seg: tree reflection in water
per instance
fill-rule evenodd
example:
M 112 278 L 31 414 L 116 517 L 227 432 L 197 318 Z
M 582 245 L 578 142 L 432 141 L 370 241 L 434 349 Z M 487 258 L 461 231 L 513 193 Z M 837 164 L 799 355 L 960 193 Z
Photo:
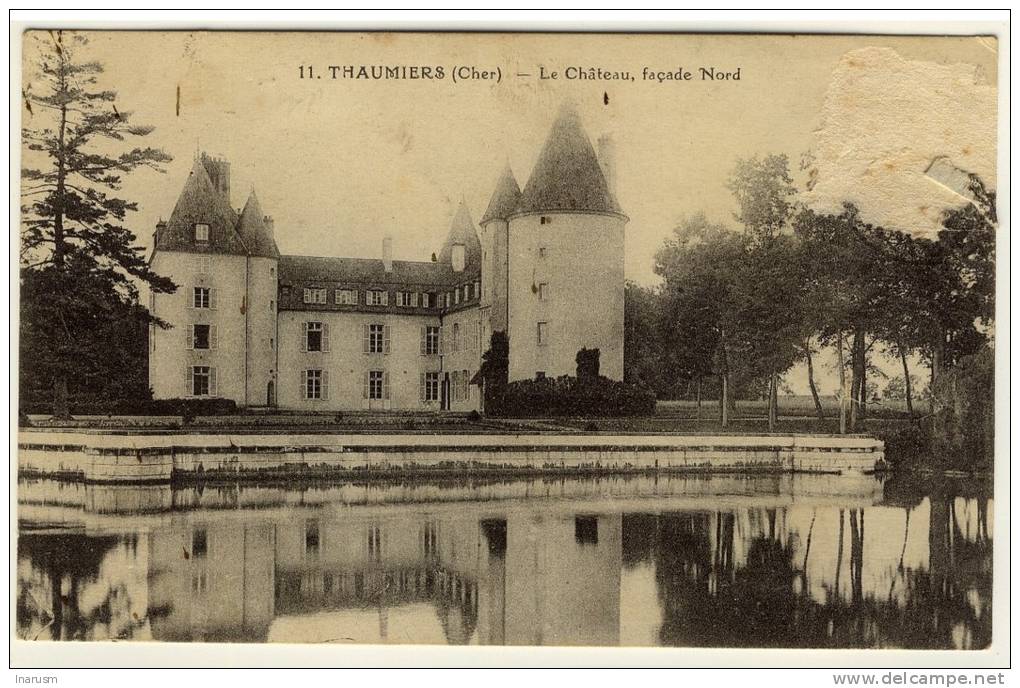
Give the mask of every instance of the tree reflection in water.
M 956 516 L 957 498 L 937 492 L 930 497 L 928 566 L 904 567 L 902 553 L 887 596 L 865 591 L 866 509 L 840 510 L 834 578 L 823 583 L 824 601 L 818 601 L 810 593 L 808 564 L 811 540 L 822 536 L 814 531 L 814 517 L 807 532 L 804 556 L 794 559 L 793 537 L 780 527 L 784 510 L 765 509 L 748 515 L 753 532 L 745 535 L 746 553 L 740 566 L 733 566 L 740 542 L 734 535 L 737 515 L 726 512 L 669 513 L 651 517 L 625 517 L 625 563 L 632 565 L 650 557 L 655 563 L 658 597 L 664 615 L 658 638 L 667 646 L 868 648 L 881 647 L 979 649 L 991 643 L 991 577 L 992 543 L 988 533 L 988 498 L 977 497 L 977 536 L 968 540 Z M 901 552 L 905 552 L 912 507 L 907 507 Z M 849 571 L 843 571 L 844 539 L 849 535 Z

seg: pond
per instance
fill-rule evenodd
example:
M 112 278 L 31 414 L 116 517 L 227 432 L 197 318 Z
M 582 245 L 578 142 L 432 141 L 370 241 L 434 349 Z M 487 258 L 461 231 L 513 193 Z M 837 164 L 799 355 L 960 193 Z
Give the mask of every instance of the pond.
M 558 645 L 837 648 L 983 649 L 991 642 L 993 505 L 990 486 L 974 482 L 923 487 L 916 480 L 872 477 L 763 475 L 698 477 L 666 476 L 259 485 L 98 486 L 40 480 L 19 480 L 16 632 L 21 639 Z

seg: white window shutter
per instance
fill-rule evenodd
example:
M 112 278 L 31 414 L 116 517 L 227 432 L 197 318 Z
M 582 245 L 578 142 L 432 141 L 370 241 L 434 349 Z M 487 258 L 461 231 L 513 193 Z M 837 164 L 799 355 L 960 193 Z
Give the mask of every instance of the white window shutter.
M 383 346 L 383 351 L 385 355 L 390 353 L 390 325 L 384 325 L 383 330 L 383 335 L 384 339 Z
M 303 352 L 307 352 L 307 347 L 308 333 L 309 323 L 305 321 L 302 325 L 302 330 L 300 346 L 300 350 Z
M 186 305 L 188 309 L 193 309 L 195 304 L 195 286 L 191 286 L 187 293 L 186 301 Z
M 194 390 L 193 366 L 186 366 L 185 371 L 185 379 L 186 383 L 184 396 L 188 397 L 193 395 Z
M 325 352 L 329 352 L 330 348 L 329 333 L 329 324 L 323 321 L 322 326 L 321 351 Z
M 321 373 L 321 397 L 324 401 L 329 399 L 329 374 L 327 370 L 323 370 Z
M 383 291 L 382 294 L 382 305 L 388 305 L 388 291 Z
M 299 379 L 300 385 L 298 399 L 307 399 L 307 378 L 308 370 L 299 371 Z
M 209 309 L 217 309 L 217 290 L 214 288 L 209 288 Z
M 427 326 L 422 326 L 420 330 L 421 334 L 420 343 L 420 355 L 426 355 L 427 349 Z
M 370 328 L 369 324 L 363 324 L 363 353 L 370 353 Z
M 191 350 L 194 348 L 194 332 L 192 324 L 188 324 L 185 329 L 186 337 L 186 349 Z
M 389 401 L 390 397 L 390 389 L 389 376 L 388 372 L 383 372 L 383 398 Z
M 217 347 L 217 329 L 218 329 L 216 325 L 211 325 L 209 329 L 209 348 L 215 350 Z
M 359 291 L 357 290 L 352 290 L 353 298 L 353 305 L 359 305 Z
M 209 396 L 217 396 L 218 391 L 217 388 L 217 376 L 215 367 L 209 367 Z
M 424 402 L 426 399 L 426 379 L 427 373 L 420 373 L 419 395 L 420 401 Z
M 369 397 L 370 377 L 370 373 L 366 371 L 363 377 L 363 398 L 368 399 Z
M 445 327 L 441 326 L 439 328 L 439 354 L 446 354 L 445 331 Z

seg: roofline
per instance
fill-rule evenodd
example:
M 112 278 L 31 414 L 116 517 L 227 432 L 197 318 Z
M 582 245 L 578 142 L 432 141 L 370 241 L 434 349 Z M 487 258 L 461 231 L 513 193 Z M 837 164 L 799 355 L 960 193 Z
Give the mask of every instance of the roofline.
M 505 221 L 533 215 L 570 214 L 597 215 L 619 218 L 629 223 L 630 217 L 623 212 L 613 211 L 581 210 L 555 209 L 537 209 L 532 210 L 517 212 L 510 215 Z

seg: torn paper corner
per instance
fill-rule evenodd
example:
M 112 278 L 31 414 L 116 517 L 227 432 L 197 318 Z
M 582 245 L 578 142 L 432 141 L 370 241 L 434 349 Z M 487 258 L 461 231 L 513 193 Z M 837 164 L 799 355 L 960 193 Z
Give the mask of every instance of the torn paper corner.
M 869 47 L 846 52 L 835 66 L 825 97 L 819 126 L 814 133 L 812 150 L 816 167 L 816 182 L 806 198 L 809 206 L 822 212 L 837 212 L 845 201 L 854 202 L 868 221 L 894 229 L 918 233 L 937 232 L 944 211 L 970 201 L 970 175 L 977 175 L 989 188 L 995 188 L 996 134 L 996 91 L 972 64 L 945 64 L 904 59 L 897 51 L 887 48 Z

